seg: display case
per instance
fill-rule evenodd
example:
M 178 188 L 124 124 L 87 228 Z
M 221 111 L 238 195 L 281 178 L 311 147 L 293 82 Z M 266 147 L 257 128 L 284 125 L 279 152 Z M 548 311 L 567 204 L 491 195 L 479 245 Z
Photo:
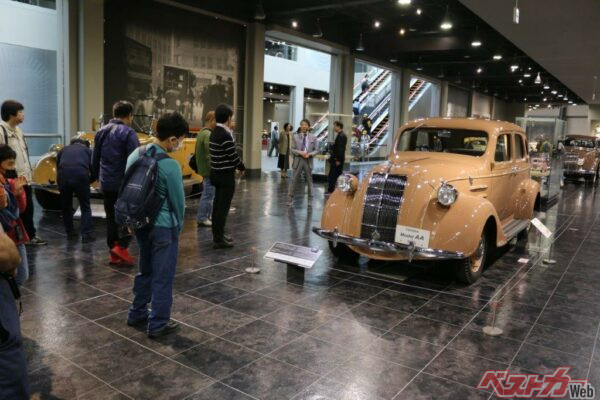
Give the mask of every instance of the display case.
M 565 135 L 565 121 L 559 118 L 545 117 L 518 117 L 515 122 L 521 126 L 527 135 L 529 144 L 529 151 L 531 167 L 531 177 L 539 182 L 541 186 L 540 190 L 541 204 L 542 208 L 548 208 L 556 202 L 562 186 L 563 167 L 560 153 L 558 143 L 564 141 Z

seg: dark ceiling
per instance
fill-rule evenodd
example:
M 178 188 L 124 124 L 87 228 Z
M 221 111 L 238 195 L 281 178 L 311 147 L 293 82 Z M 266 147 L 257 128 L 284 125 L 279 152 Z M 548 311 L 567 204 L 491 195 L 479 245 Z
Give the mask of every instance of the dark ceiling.
M 292 28 L 292 21 L 297 21 L 297 30 L 308 35 L 313 35 L 321 29 L 325 40 L 349 47 L 359 57 L 363 54 L 375 59 L 408 67 L 425 75 L 446 79 L 452 84 L 469 89 L 474 89 L 512 101 L 545 104 L 542 100 L 547 99 L 548 104 L 565 104 L 564 95 L 577 104 L 584 102 L 558 80 L 457 0 L 413 0 L 409 6 L 400 5 L 398 0 L 262 0 L 177 0 L 183 3 L 247 22 L 254 22 L 258 3 L 262 3 L 266 18 L 263 22 L 268 26 L 278 25 L 287 28 Z M 439 26 L 446 15 L 453 25 L 452 29 L 444 31 Z M 355 50 L 362 33 L 364 52 Z M 483 44 L 476 49 L 471 44 L 476 36 Z M 540 71 L 543 85 L 535 84 L 534 79 Z M 503 55 L 501 60 L 492 59 L 495 54 Z M 511 71 L 511 65 L 518 65 L 518 70 Z M 550 89 L 543 90 L 544 84 L 550 85 Z M 405 35 L 400 35 L 400 29 L 404 29 Z M 502 16 L 510 20 L 511 14 Z M 381 25 L 375 28 L 375 21 Z

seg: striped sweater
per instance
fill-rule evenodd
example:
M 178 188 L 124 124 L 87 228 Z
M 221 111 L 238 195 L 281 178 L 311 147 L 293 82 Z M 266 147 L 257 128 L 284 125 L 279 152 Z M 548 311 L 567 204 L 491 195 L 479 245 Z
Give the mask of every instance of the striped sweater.
M 216 126 L 212 131 L 210 135 L 209 144 L 210 161 L 211 167 L 211 172 L 229 172 L 237 169 L 243 171 L 245 167 L 235 149 L 235 144 L 231 135 L 227 130 L 220 126 Z

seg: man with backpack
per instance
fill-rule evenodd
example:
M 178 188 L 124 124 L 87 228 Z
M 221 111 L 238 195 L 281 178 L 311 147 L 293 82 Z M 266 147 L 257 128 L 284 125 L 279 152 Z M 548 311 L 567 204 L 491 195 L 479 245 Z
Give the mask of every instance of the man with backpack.
M 107 229 L 107 243 L 109 250 L 109 265 L 134 265 L 133 257 L 129 254 L 128 249 L 131 238 L 128 232 L 123 227 L 116 224 L 115 219 L 114 208 L 122 182 L 128 157 L 139 145 L 137 134 L 130 126 L 133 120 L 133 105 L 126 101 L 118 101 L 113 106 L 113 119 L 99 130 L 94 139 L 95 143 L 92 159 L 92 175 L 99 176 L 100 184 L 104 199 L 104 207 L 106 215 Z
M 116 221 L 127 224 L 134 231 L 140 251 L 139 272 L 135 278 L 133 290 L 135 296 L 128 315 L 127 324 L 131 326 L 147 325 L 147 333 L 150 338 L 159 338 L 175 331 L 178 327 L 177 323 L 170 320 L 172 301 L 172 287 L 176 269 L 179 236 L 183 226 L 185 202 L 183 182 L 180 166 L 177 161 L 169 157 L 168 153 L 179 150 L 189 129 L 188 124 L 179 113 L 170 113 L 162 116 L 158 121 L 155 143 L 139 148 L 128 157 L 124 182 L 115 206 Z M 151 302 L 151 312 L 147 307 Z

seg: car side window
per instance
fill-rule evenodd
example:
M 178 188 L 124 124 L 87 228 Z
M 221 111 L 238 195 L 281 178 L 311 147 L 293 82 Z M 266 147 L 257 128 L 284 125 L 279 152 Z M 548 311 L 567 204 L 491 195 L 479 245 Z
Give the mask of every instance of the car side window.
M 511 142 L 509 134 L 503 134 L 498 137 L 497 145 L 495 151 L 495 161 L 500 162 L 511 161 Z
M 526 155 L 524 148 L 522 135 L 516 134 L 514 135 L 515 143 L 515 159 L 519 160 L 525 158 L 525 153 Z

